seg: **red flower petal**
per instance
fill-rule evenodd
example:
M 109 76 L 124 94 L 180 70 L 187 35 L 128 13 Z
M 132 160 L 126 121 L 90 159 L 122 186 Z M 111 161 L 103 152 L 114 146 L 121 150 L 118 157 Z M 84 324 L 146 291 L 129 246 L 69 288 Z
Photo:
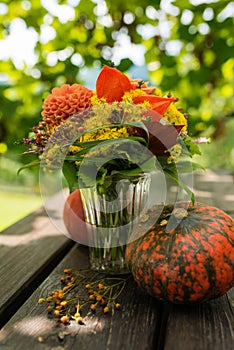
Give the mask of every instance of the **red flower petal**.
M 107 67 L 109 66 L 104 66 L 101 71 L 97 79 L 96 84 L 96 89 L 97 97 L 100 98 L 105 98 L 107 102 L 121 101 L 122 96 L 123 98 L 124 93 L 131 90 L 132 88 L 131 83 L 128 77 L 121 72 L 115 68 Z
M 151 107 L 149 108 L 159 113 L 162 117 L 169 107 L 171 103 L 178 100 L 177 98 L 166 98 L 158 96 L 150 95 L 141 95 L 134 98 L 133 101 L 134 104 L 141 104 L 145 102 L 146 101 L 150 102 Z
M 159 156 L 165 156 L 165 150 L 169 149 L 176 144 L 178 136 L 181 130 L 184 126 L 185 125 L 177 125 L 175 126 L 170 124 L 166 125 L 163 125 L 157 122 L 153 122 L 151 121 L 149 122 L 144 122 L 148 130 L 150 135 L 149 142 L 149 149 L 154 155 Z

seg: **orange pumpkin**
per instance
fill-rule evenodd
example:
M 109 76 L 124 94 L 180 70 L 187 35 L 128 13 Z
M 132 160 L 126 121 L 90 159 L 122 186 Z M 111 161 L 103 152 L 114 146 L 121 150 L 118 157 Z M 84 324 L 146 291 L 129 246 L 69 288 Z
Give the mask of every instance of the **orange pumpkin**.
M 88 245 L 88 239 L 85 221 L 85 216 L 81 198 L 81 194 L 79 189 L 77 189 L 69 195 L 65 203 L 63 213 L 63 220 L 69 234 L 73 240 L 81 244 Z
M 177 202 L 177 209 L 187 214 L 181 219 L 177 219 L 173 214 L 174 208 L 172 204 L 165 207 L 160 217 L 148 232 L 138 239 L 128 244 L 126 250 L 126 262 L 130 269 L 137 284 L 144 289 L 151 295 L 161 300 L 184 304 L 192 304 L 199 303 L 222 296 L 234 286 L 234 220 L 224 212 L 218 208 L 197 202 L 194 205 L 190 204 L 188 208 L 186 202 Z M 175 225 L 175 227 L 162 224 L 163 220 L 167 222 L 170 218 Z

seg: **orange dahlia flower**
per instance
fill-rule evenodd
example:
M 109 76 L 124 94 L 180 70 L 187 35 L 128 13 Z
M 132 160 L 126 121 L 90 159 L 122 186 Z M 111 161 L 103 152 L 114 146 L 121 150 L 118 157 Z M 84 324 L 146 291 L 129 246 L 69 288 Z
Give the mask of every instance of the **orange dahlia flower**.
M 61 120 L 66 120 L 70 116 L 91 106 L 90 98 L 93 96 L 93 91 L 81 85 L 77 84 L 70 85 L 65 83 L 62 87 L 52 89 L 52 93 L 46 98 L 43 104 L 43 109 L 42 113 L 43 119 L 46 123 L 54 125 L 58 125 Z

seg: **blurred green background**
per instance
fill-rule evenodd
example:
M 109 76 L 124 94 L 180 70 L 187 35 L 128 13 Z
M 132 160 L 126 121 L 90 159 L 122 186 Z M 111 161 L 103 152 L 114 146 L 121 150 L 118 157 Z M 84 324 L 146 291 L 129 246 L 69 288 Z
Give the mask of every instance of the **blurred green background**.
M 25 148 L 20 142 L 40 119 L 42 101 L 54 87 L 66 83 L 80 83 L 94 89 L 96 78 L 102 65 L 111 60 L 118 69 L 127 73 L 133 78 L 140 78 L 160 87 L 165 93 L 170 92 L 179 98 L 181 107 L 189 114 L 189 131 L 194 137 L 205 136 L 211 139 L 211 144 L 202 146 L 203 155 L 199 160 L 204 166 L 214 169 L 227 169 L 230 173 L 234 171 L 234 34 L 234 5 L 233 1 L 197 0 L 157 0 L 153 1 L 111 0 L 32 0 L 0 1 L 0 204 L 1 208 L 0 223 L 0 230 L 27 214 L 41 204 L 37 172 L 28 170 L 17 176 L 17 170 L 21 164 L 28 162 L 30 157 L 21 155 Z

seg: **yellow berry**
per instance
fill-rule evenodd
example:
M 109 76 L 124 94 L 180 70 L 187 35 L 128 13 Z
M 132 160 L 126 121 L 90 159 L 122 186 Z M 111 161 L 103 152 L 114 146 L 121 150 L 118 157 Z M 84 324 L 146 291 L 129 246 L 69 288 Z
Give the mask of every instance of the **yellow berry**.
M 90 289 L 91 287 L 90 283 L 89 285 L 88 283 L 85 287 L 86 289 Z
M 97 310 L 96 309 L 96 305 L 95 304 L 91 304 L 90 309 L 93 311 Z
M 120 309 L 121 305 L 118 303 L 115 304 L 116 309 Z
M 109 306 L 108 308 L 107 306 L 103 309 L 104 313 L 108 313 L 109 311 Z
M 61 299 L 59 300 L 63 299 L 64 295 L 64 293 L 62 292 L 58 294 L 58 299 Z
M 39 343 L 40 341 L 40 343 L 44 342 L 44 338 L 41 336 L 40 335 L 37 339 Z
M 38 303 L 39 304 L 40 304 L 44 303 L 45 299 L 43 298 L 39 298 Z
M 48 306 L 47 308 L 47 312 L 50 313 L 53 311 L 53 307 L 52 306 Z
M 102 299 L 103 298 L 99 295 L 97 295 L 96 298 L 97 301 L 101 301 Z
M 73 272 L 72 271 L 71 269 L 64 269 L 64 273 L 69 275 Z
M 60 319 L 61 322 L 63 323 L 67 323 L 69 320 L 68 316 L 66 314 L 64 317 L 63 315 Z
M 81 317 L 77 317 L 76 320 L 77 323 L 82 324 L 83 322 L 83 318 Z
M 60 311 L 59 310 L 55 310 L 54 312 L 54 316 L 57 317 L 60 315 Z
M 63 300 L 65 301 L 63 301 L 59 304 L 63 307 L 65 307 L 67 305 L 67 301 Z

